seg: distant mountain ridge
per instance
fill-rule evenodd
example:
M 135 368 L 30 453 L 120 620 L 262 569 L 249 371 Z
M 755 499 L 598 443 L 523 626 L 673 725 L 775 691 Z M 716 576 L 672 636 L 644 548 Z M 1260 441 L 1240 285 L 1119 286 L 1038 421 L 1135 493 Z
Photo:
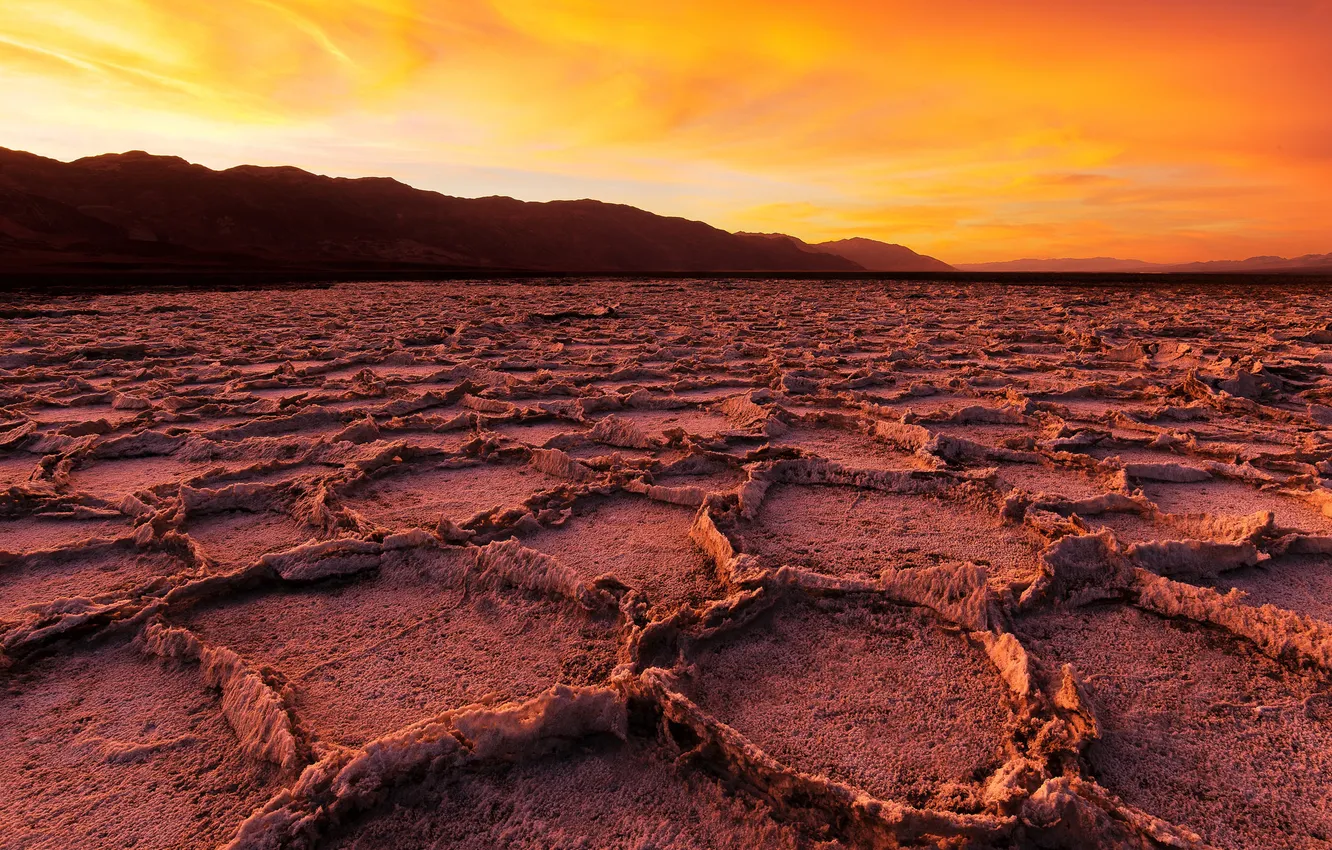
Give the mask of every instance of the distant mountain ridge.
M 1168 270 L 1174 272 L 1241 272 L 1314 270 L 1319 271 L 1332 269 L 1332 253 L 1325 254 L 1310 254 L 1292 258 L 1286 258 L 1271 256 L 1261 256 L 1235 261 L 1216 261 L 1196 262 L 1169 266 Z
M 1256 273 L 1265 272 L 1332 271 L 1332 253 L 1326 254 L 1311 254 L 1293 258 L 1262 256 L 1232 261 L 1226 260 L 1171 264 L 1153 263 L 1137 260 L 1102 257 L 1092 258 L 1029 259 L 973 264 L 957 264 L 956 268 L 961 271 L 985 272 L 1122 273 Z
M 330 178 L 291 167 L 240 166 L 219 172 L 181 159 L 136 152 L 90 157 L 67 163 L 0 147 L 0 270 L 140 268 L 199 269 L 315 269 L 454 268 L 458 269 L 595 272 L 861 271 L 862 266 L 837 254 L 806 251 L 792 244 L 723 231 L 701 222 L 661 216 L 629 206 L 587 200 L 532 203 L 501 197 L 465 199 L 419 190 L 389 178 Z
M 952 272 L 958 270 L 951 265 L 932 257 L 920 254 L 904 246 L 860 237 L 814 243 L 808 243 L 790 235 L 778 233 L 745 233 L 740 235 L 765 237 L 774 240 L 787 241 L 804 251 L 816 253 L 830 253 L 849 259 L 869 271 L 894 272 Z
M 465 273 L 604 273 L 843 272 L 1192 273 L 1301 272 L 1332 273 L 1332 254 L 1173 264 L 1107 258 L 1029 259 L 953 266 L 900 245 L 858 237 L 810 244 L 787 234 L 730 233 L 698 221 L 657 215 L 631 206 L 588 200 L 525 202 L 506 197 L 462 198 L 414 188 L 391 178 L 333 178 L 290 167 L 241 166 L 218 171 L 175 157 L 132 151 L 64 162 L 0 147 L 0 273 L 198 271 L 404 274 L 433 271 Z
M 814 243 L 813 247 L 817 250 L 839 255 L 858 263 L 871 271 L 949 272 L 956 271 L 955 267 L 933 257 L 920 254 L 902 245 L 887 243 L 861 237 L 854 237 L 846 239 Z
M 1023 259 L 987 263 L 957 264 L 958 269 L 964 271 L 997 272 L 1130 272 L 1146 271 L 1155 268 L 1154 264 L 1132 259 L 1127 260 L 1104 257 L 1097 258 Z

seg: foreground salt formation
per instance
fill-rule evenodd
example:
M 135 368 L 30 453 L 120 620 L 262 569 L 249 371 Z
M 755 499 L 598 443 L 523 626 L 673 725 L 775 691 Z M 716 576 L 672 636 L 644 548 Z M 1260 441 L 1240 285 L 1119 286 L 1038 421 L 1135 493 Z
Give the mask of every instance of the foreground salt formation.
M 1286 289 L 1077 290 L 922 286 L 839 282 L 419 283 L 242 292 L 177 292 L 56 298 L 4 309 L 0 409 L 0 847 L 656 847 L 1220 848 L 1332 846 L 1332 687 L 1332 393 L 1329 307 L 1320 292 Z

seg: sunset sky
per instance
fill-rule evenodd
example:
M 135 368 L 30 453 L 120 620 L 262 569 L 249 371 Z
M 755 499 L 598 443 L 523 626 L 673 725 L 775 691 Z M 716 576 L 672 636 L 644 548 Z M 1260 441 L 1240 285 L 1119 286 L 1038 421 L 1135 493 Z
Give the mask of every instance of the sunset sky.
M 700 219 L 731 230 L 784 231 L 812 241 L 858 235 L 902 243 L 952 262 L 1105 255 L 1166 262 L 1332 252 L 1332 3 L 1309 0 L 937 0 L 927 3 L 774 0 L 635 2 L 628 0 L 4 0 L 0 16 L 0 144 L 63 159 L 130 148 L 177 155 L 208 165 L 291 164 L 334 176 L 389 175 L 420 187 L 466 196 L 504 194 L 530 200 L 592 197 Z

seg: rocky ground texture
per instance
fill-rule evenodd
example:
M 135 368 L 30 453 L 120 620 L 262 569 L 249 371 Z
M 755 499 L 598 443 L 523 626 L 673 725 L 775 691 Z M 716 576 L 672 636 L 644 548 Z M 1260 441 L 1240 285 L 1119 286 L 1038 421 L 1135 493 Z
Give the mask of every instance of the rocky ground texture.
M 1302 287 L 1078 288 L 804 281 L 535 281 L 365 285 L 249 291 L 169 291 L 11 300 L 0 316 L 0 848 L 277 848 L 1078 848 L 1332 848 L 1332 298 Z

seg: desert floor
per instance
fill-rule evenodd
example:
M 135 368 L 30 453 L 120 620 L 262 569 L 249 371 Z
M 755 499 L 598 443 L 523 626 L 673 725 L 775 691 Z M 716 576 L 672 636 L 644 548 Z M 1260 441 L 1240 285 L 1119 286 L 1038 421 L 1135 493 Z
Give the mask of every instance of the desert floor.
M 1329 848 L 1332 836 L 1332 295 L 1299 287 L 1075 288 L 893 283 L 674 281 L 428 283 L 6 299 L 0 318 L 0 848 L 394 848 L 1112 847 Z

